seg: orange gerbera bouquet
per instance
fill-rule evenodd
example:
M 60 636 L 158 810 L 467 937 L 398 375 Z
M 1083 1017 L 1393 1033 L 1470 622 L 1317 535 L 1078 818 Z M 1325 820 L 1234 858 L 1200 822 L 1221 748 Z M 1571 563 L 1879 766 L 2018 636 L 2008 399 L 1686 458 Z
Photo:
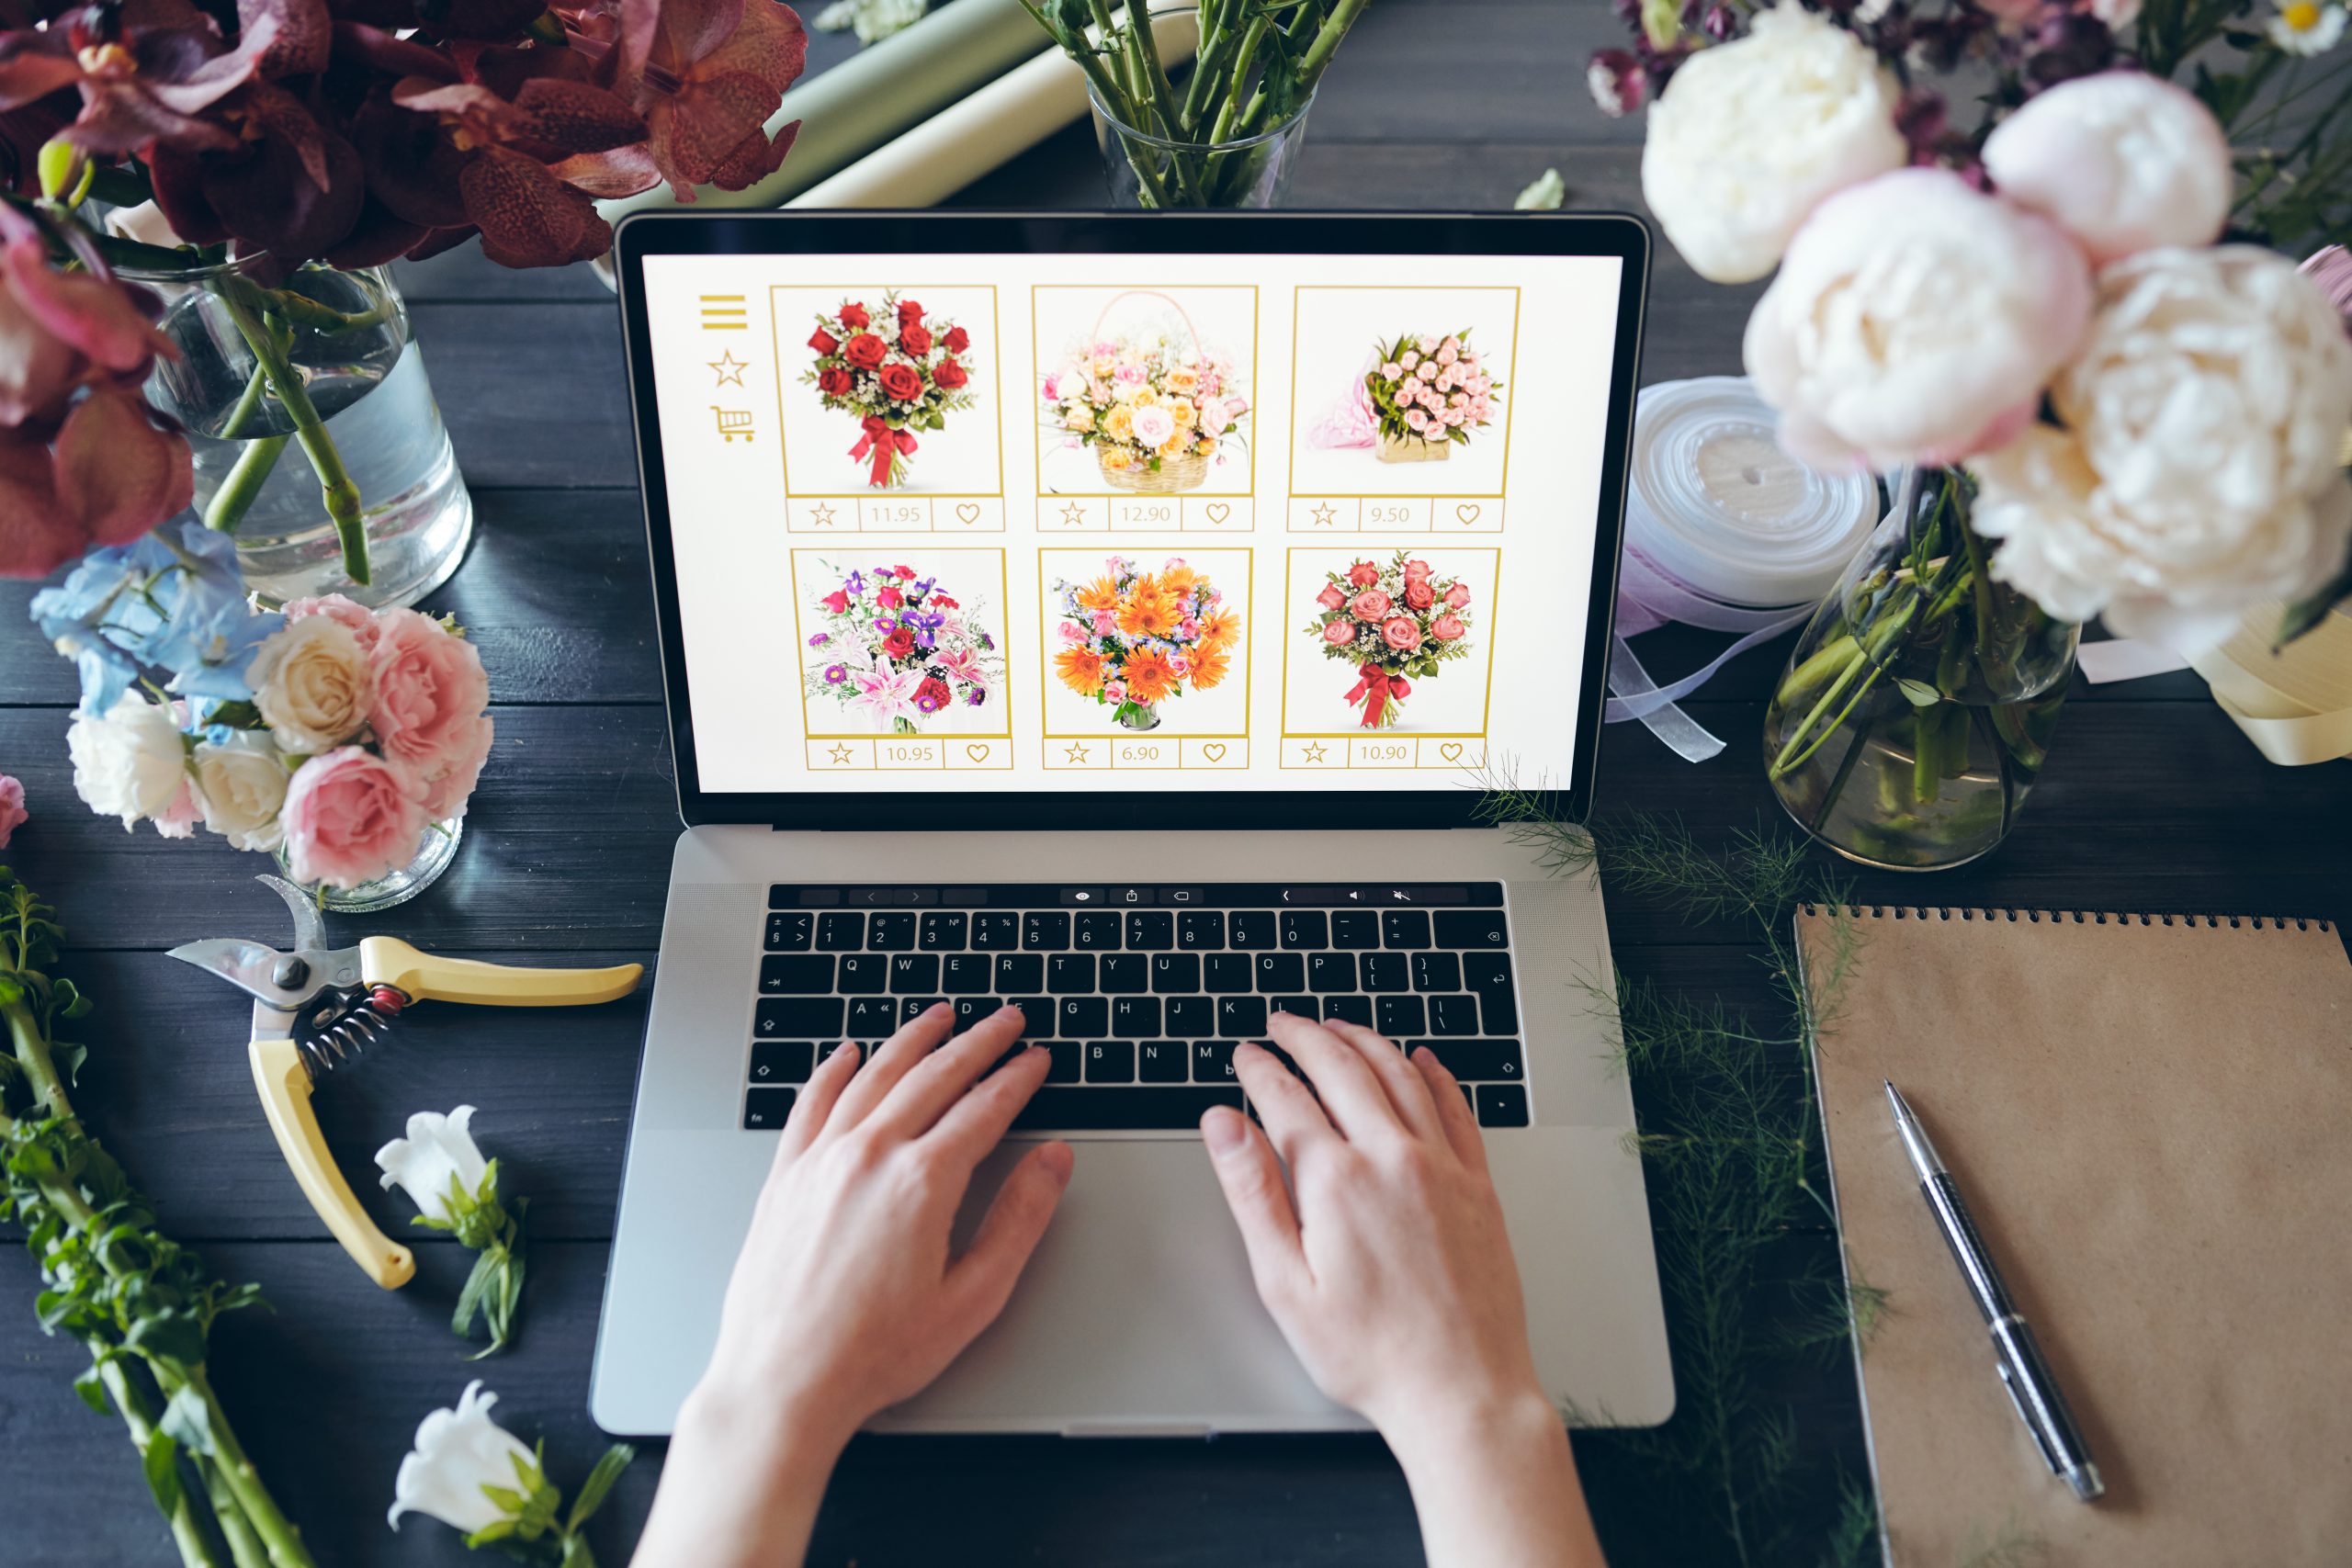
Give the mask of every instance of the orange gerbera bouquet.
M 1239 616 L 1215 584 L 1178 558 L 1168 558 L 1157 573 L 1146 571 L 1126 557 L 1108 557 L 1102 575 L 1086 583 L 1057 580 L 1052 585 L 1061 615 L 1055 666 L 1057 676 L 1071 690 L 1112 707 L 1114 722 L 1130 730 L 1149 730 L 1159 726 L 1158 705 L 1188 691 L 1209 691 L 1227 677 L 1240 630 Z

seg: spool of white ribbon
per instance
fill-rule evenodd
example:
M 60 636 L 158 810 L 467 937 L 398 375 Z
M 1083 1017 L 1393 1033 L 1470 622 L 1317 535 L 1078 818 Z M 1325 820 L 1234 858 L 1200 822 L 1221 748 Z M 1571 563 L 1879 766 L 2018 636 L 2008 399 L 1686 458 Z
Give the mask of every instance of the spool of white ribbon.
M 1720 752 L 1724 745 L 1677 705 L 1740 653 L 1803 623 L 1876 525 L 1882 510 L 1878 486 L 1871 475 L 1818 475 L 1783 455 L 1774 440 L 1775 415 L 1743 378 L 1708 378 L 1652 385 L 1639 393 L 1627 498 L 1625 532 L 1605 716 L 1610 723 L 1636 718 L 1684 759 L 1697 762 Z M 1625 639 L 1671 622 L 1743 635 L 1701 669 L 1661 686 L 1651 678 Z

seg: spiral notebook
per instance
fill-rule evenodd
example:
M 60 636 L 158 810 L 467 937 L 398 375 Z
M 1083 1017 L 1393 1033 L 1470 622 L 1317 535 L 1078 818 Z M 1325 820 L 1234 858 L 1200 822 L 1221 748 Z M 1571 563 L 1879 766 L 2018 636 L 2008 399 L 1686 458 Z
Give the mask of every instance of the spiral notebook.
M 1815 1066 L 1849 1272 L 1888 1293 L 1887 1311 L 1859 1356 L 1867 1426 L 1890 1563 L 1950 1568 L 1987 1562 L 2210 1568 L 2219 1564 L 2335 1564 L 2352 1561 L 2352 965 L 2340 935 L 2324 921 L 1877 908 L 1856 911 L 1846 934 L 1825 909 L 1797 917 L 1809 982 L 1826 1003 Z M 2102 1502 L 2082 1505 L 2048 1472 L 1997 1381 L 1985 1329 L 1929 1216 L 1893 1130 L 1881 1083 L 1899 1084 L 1953 1172 L 2024 1314 L 2034 1325 L 2109 1485 Z

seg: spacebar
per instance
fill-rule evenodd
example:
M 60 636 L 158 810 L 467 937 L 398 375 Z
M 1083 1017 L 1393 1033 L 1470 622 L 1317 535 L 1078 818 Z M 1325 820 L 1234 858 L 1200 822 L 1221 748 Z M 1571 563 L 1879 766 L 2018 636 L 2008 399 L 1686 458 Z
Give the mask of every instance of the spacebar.
M 1038 1090 L 1012 1124 L 1015 1129 L 1100 1130 L 1193 1129 L 1209 1108 L 1224 1104 L 1240 1109 L 1244 1098 L 1238 1087 L 1211 1086 L 1187 1087 L 1079 1088 L 1046 1086 Z

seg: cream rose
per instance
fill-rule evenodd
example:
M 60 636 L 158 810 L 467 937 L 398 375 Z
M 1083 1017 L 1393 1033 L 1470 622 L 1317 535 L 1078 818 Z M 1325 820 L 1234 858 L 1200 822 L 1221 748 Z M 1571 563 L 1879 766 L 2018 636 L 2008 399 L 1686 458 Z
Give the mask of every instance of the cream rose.
M 1719 284 L 1748 281 L 1769 274 L 1807 214 L 1826 197 L 1905 164 L 1908 151 L 1894 120 L 1898 86 L 1860 39 L 1792 3 L 1758 16 L 1747 38 L 1698 51 L 1680 66 L 1650 112 L 1642 166 L 1643 195 L 1668 237 L 1696 273 Z
M 2150 250 L 2103 270 L 2090 342 L 2049 389 L 2060 428 L 2041 425 L 1970 464 L 1984 487 L 1975 515 L 1980 532 L 2002 541 L 1992 569 L 2059 615 L 2078 619 L 2103 613 L 2113 629 L 2195 655 L 2227 637 L 2252 602 L 2308 592 L 2342 562 L 2352 539 L 2352 490 L 2336 468 L 2338 446 L 2352 418 L 2352 343 L 2322 290 L 2280 256 L 2257 247 L 2226 246 L 2211 250 Z
M 174 808 L 186 779 L 186 749 L 171 708 L 127 692 L 103 715 L 77 712 L 68 729 L 67 741 L 76 792 L 95 813 L 119 817 L 127 829 L 143 818 L 163 817 Z
M 375 698 L 368 655 L 351 627 L 324 614 L 292 619 L 261 643 L 248 670 L 256 705 L 281 749 L 292 754 L 323 752 L 352 738 L 365 726 Z
M 266 733 L 241 730 L 225 742 L 201 741 L 194 751 L 195 784 L 206 827 L 240 850 L 272 851 L 284 840 L 279 817 L 290 778 L 283 758 Z
M 2211 112 L 2188 91 L 2137 71 L 2114 71 L 2069 81 L 2034 96 L 1994 130 L 1983 148 L 1984 165 L 2003 196 L 2061 224 L 2099 265 L 2156 246 L 2204 246 L 2221 235 L 2234 190 L 2232 157 L 2226 137 Z
M 2074 355 L 2086 330 L 2093 288 L 2088 270 L 2075 246 L 2049 221 L 1986 196 L 1950 172 L 1917 167 L 1885 175 L 1825 201 L 1792 243 L 1780 273 L 1750 316 L 1743 348 L 1758 394 L 1781 413 L 1780 442 L 1793 457 L 1822 468 L 1947 463 L 2011 439 L 2032 416 L 2047 380 Z

